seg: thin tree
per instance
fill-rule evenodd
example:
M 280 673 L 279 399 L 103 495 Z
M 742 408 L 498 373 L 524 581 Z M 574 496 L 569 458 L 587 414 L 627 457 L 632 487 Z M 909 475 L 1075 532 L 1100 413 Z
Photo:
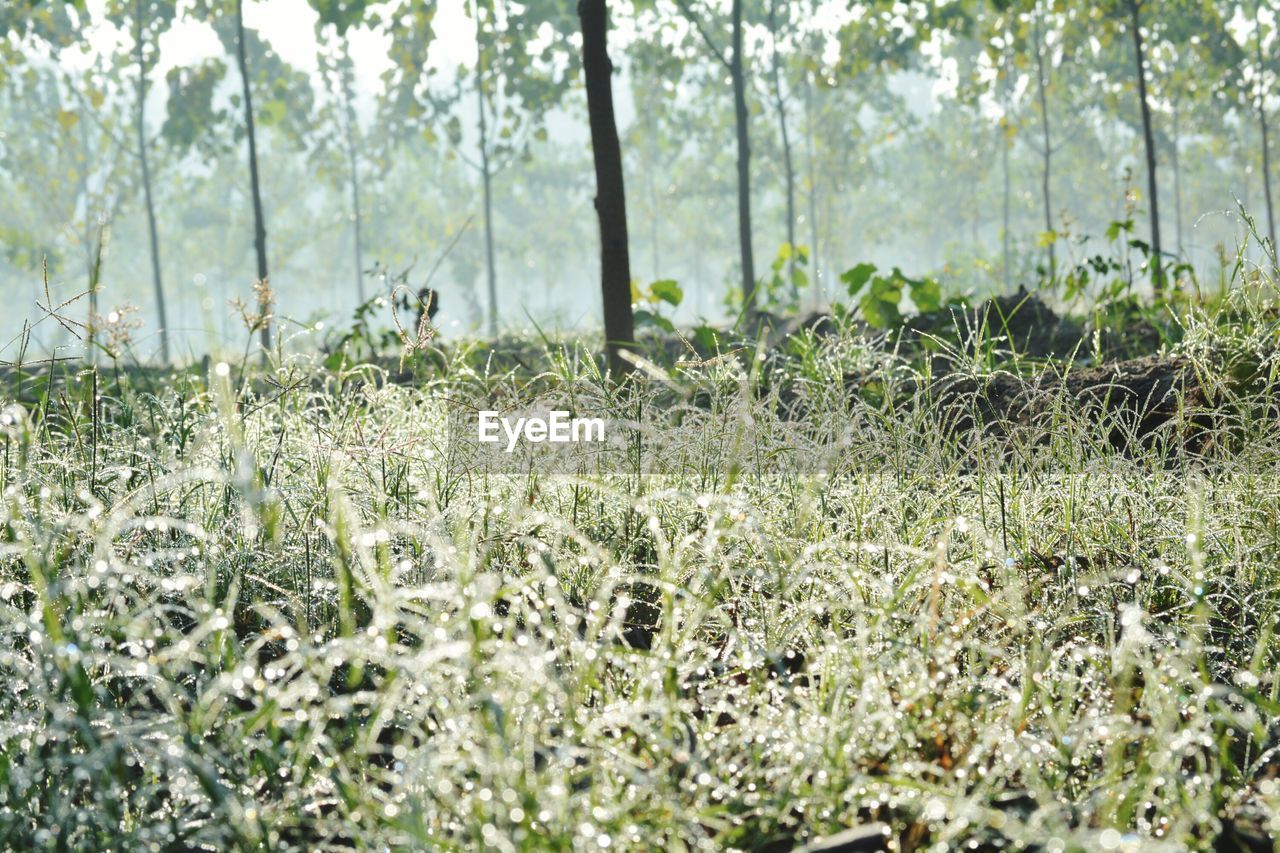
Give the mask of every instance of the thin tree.
M 582 35 L 582 59 L 597 186 L 595 206 L 599 223 L 601 260 L 601 282 L 607 358 L 611 375 L 618 377 L 630 371 L 630 364 L 622 358 L 620 350 L 634 339 L 634 321 L 631 304 L 631 285 L 624 177 L 621 150 L 616 124 L 611 85 L 612 65 L 607 50 L 608 12 L 606 0 L 579 0 L 578 11 Z
M 1010 128 L 1012 81 L 1011 54 L 1012 50 L 1012 36 L 1006 29 L 1003 47 L 1003 78 L 1001 82 L 1001 101 L 1003 114 L 999 126 L 1002 161 L 1003 198 L 1002 203 L 1002 242 L 1003 258 L 1002 262 L 1004 285 L 1007 293 L 1012 289 L 1011 213 L 1011 195 L 1010 150 L 1012 143 Z
M 344 135 L 348 164 L 352 211 L 353 241 L 357 302 L 362 305 L 364 301 L 364 278 L 361 194 L 359 168 L 359 143 L 357 135 L 359 129 L 354 104 L 354 95 L 348 75 L 353 67 L 350 56 L 348 36 L 343 34 L 343 56 L 344 66 L 341 71 L 341 81 L 345 119 Z
M 328 41 L 332 48 L 332 55 L 320 54 L 321 66 L 332 93 L 339 100 L 333 105 L 331 129 L 338 138 L 334 140 L 335 146 L 341 148 L 346 160 L 347 180 L 350 198 L 354 264 L 357 305 L 365 302 L 364 273 L 364 212 L 362 204 L 360 167 L 362 138 L 355 105 L 354 66 L 350 53 L 351 29 L 369 21 L 370 0 L 347 0 L 339 4 L 328 0 L 308 0 L 318 16 L 316 31 L 318 40 Z
M 1051 195 L 1052 153 L 1050 118 L 1047 103 L 1047 79 L 1044 60 L 1044 38 L 1039 1 L 1033 14 L 1034 55 L 1036 66 L 1037 99 L 1041 121 L 1042 143 L 1042 192 L 1044 219 L 1049 267 L 1048 273 L 1051 280 L 1056 274 L 1056 255 Z
M 266 234 L 260 188 L 255 126 L 247 58 L 245 33 L 243 19 L 243 0 L 236 0 L 235 10 L 237 62 L 242 81 L 244 116 L 248 146 L 251 191 L 255 230 L 254 237 L 257 265 L 257 279 L 261 287 L 266 287 L 269 282 L 266 242 Z M 260 329 L 260 339 L 265 352 L 271 349 L 271 319 L 264 303 Z
M 136 112 L 137 142 L 148 227 L 153 284 L 159 330 L 162 362 L 169 365 L 171 356 L 157 224 L 151 177 L 146 130 L 147 63 L 145 53 L 145 36 L 143 0 L 134 0 L 134 14 L 135 58 L 138 74 Z
M 772 39 L 772 63 L 771 72 L 773 93 L 778 119 L 783 158 L 786 206 L 786 241 L 789 248 L 787 277 L 793 297 L 798 297 L 795 270 L 796 259 L 795 244 L 795 173 L 787 117 L 786 97 L 783 91 L 781 69 L 782 60 L 779 45 L 780 35 L 777 18 L 778 0 L 770 0 L 768 10 L 768 24 Z
M 734 92 L 737 157 L 739 240 L 740 248 L 744 310 L 749 312 L 754 308 L 755 294 L 755 277 L 752 245 L 750 159 L 749 116 L 746 98 L 746 85 L 744 68 L 743 21 L 742 0 L 734 0 L 732 8 L 732 48 L 729 68 Z
M 1273 253 L 1277 252 L 1276 235 L 1276 228 L 1270 180 L 1269 130 L 1266 109 L 1266 88 L 1264 84 L 1266 69 L 1264 61 L 1262 24 L 1260 15 L 1262 6 L 1261 0 L 1255 6 L 1255 45 L 1258 80 L 1257 110 L 1261 137 L 1262 177 L 1268 220 L 1268 233 Z
M 1173 173 L 1175 217 L 1175 231 L 1176 249 L 1180 257 L 1185 254 L 1183 223 L 1183 213 L 1180 152 L 1181 138 L 1180 113 L 1179 103 L 1175 100 L 1172 105 L 1172 138 L 1170 146 L 1171 162 Z
M 822 288 L 822 292 L 817 293 L 819 300 L 825 293 L 824 272 L 820 248 L 817 208 L 817 169 L 815 147 L 815 116 L 816 110 L 813 103 L 816 73 L 810 72 L 804 91 L 806 163 L 808 189 L 807 200 L 810 236 L 811 268 L 813 275 L 813 289 Z
M 498 332 L 498 317 L 492 195 L 492 181 L 493 173 L 488 135 L 487 112 L 485 85 L 484 47 L 480 42 L 481 25 L 478 15 L 478 8 L 473 7 L 476 21 L 477 56 L 475 74 L 475 89 L 478 117 L 480 168 L 482 179 L 485 251 L 487 283 L 489 336 L 496 339 Z
M 1146 62 L 1141 27 L 1140 0 L 1128 0 L 1135 60 L 1138 94 L 1142 121 L 1148 186 L 1151 240 L 1153 288 L 1158 296 L 1163 292 L 1164 284 L 1162 265 L 1163 259 L 1161 244 L 1157 174 L 1156 151 L 1147 87 Z
M 678 7 L 696 29 L 714 58 L 726 68 L 730 76 L 733 91 L 737 163 L 738 226 L 744 312 L 749 314 L 754 307 L 756 285 L 752 244 L 749 114 L 746 97 L 744 46 L 743 0 L 733 0 L 731 14 L 731 46 L 728 54 L 721 50 L 709 31 L 685 0 L 676 0 Z

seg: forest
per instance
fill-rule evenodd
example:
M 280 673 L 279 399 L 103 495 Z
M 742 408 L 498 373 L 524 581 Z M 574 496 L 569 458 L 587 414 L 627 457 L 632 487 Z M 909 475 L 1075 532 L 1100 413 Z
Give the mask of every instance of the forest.
M 0 850 L 249 850 L 1280 851 L 1280 298 L 1272 122 L 1280 106 L 1280 6 L 1258 0 L 0 0 L 0 348 Z

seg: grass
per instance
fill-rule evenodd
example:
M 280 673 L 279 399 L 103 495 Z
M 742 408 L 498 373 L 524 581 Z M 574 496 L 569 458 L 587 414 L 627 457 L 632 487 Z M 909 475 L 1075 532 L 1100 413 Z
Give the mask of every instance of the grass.
M 128 374 L 86 373 L 4 410 L 0 578 L 0 838 L 6 848 L 123 849 L 789 849 L 855 826 L 880 827 L 894 849 L 1247 849 L 1280 836 L 1280 687 L 1274 631 L 1280 599 L 1280 435 L 1273 416 L 1280 320 L 1264 297 L 1241 292 L 1216 308 L 1190 311 L 1177 348 L 1213 393 L 1216 442 L 1188 442 L 1197 414 L 1188 408 L 1140 442 L 1123 416 L 1081 412 L 1063 396 L 1006 430 L 948 430 L 930 393 L 935 384 L 909 355 L 846 329 L 756 359 L 751 348 L 708 361 L 655 365 L 631 389 L 604 386 L 581 350 L 545 343 L 541 372 L 486 370 L 468 355 L 431 354 L 417 384 L 394 384 L 375 366 L 326 371 L 308 354 L 139 385 Z M 541 461 L 487 454 L 464 437 L 474 408 L 516 408 L 540 400 L 614 418 L 611 445 L 574 447 Z M 962 369 L 981 375 L 1011 366 L 991 334 Z M 1021 372 L 1061 368 L 1015 360 Z

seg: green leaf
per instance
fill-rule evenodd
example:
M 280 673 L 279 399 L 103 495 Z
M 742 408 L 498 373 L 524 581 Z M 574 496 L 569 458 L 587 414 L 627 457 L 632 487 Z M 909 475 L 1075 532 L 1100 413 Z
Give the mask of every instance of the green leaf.
M 671 321 L 662 316 L 644 309 L 639 309 L 634 314 L 634 320 L 637 327 L 656 327 L 668 332 L 674 332 L 675 328 Z
M 1132 219 L 1122 221 L 1112 221 L 1106 231 L 1106 236 L 1109 241 L 1115 241 L 1119 236 L 1121 231 L 1128 232 L 1132 230 L 1134 224 Z
M 872 281 L 870 290 L 865 294 L 860 303 L 864 316 L 869 324 L 877 328 L 885 329 L 900 325 L 902 317 L 899 307 L 903 286 L 901 278 L 877 276 Z
M 654 298 L 665 302 L 677 308 L 683 301 L 683 291 L 675 280 L 665 279 L 653 282 L 649 287 L 649 291 Z
M 896 304 L 875 299 L 864 299 L 861 305 L 863 314 L 868 323 L 877 329 L 887 329 L 897 325 L 902 318 Z
M 856 297 L 877 269 L 875 265 L 864 262 L 841 274 L 840 281 L 845 284 L 849 297 Z
M 929 312 L 938 310 L 941 305 L 941 286 L 935 279 L 925 278 L 910 283 L 909 292 L 911 300 L 918 310 L 922 312 Z

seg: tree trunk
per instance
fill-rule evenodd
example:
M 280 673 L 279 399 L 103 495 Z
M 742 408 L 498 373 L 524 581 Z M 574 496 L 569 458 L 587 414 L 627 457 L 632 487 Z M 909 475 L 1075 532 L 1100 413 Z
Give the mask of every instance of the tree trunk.
M 807 179 L 809 184 L 808 203 L 811 251 L 811 266 L 814 288 L 821 288 L 825 297 L 825 282 L 823 278 L 824 273 L 818 240 L 817 195 L 816 167 L 814 139 L 813 86 L 809 85 L 805 90 Z
M 1052 154 L 1050 120 L 1047 105 L 1047 83 L 1044 66 L 1043 45 L 1043 34 L 1039 14 L 1034 16 L 1035 57 L 1037 72 L 1037 91 L 1043 140 L 1042 153 L 1042 192 L 1045 229 L 1048 241 L 1047 250 L 1049 266 L 1048 273 L 1051 279 L 1056 276 L 1056 240 L 1052 239 L 1054 230 L 1050 187 L 1051 181 Z
M 1002 217 L 1003 273 L 1004 285 L 1006 293 L 1012 292 L 1011 249 L 1011 191 L 1009 119 L 1011 103 L 1010 95 L 1011 83 L 1011 70 L 1010 61 L 1011 39 L 1006 32 L 1005 53 L 1004 57 L 1005 75 L 1002 90 L 1003 110 L 1004 114 L 1000 126 L 1000 140 L 1002 156 L 1003 190 L 1003 204 Z
M 1265 108 L 1265 99 L 1266 91 L 1262 84 L 1265 69 L 1263 56 L 1261 23 L 1259 17 L 1262 3 L 1258 3 L 1255 9 L 1255 41 L 1259 80 L 1259 94 L 1257 107 L 1261 138 L 1262 160 L 1262 175 L 1268 220 L 1268 233 L 1274 262 L 1277 253 L 1276 228 L 1270 180 L 1269 135 L 1268 123 Z
M 755 281 L 752 238 L 750 188 L 750 147 L 744 64 L 743 0 L 733 0 L 732 13 L 732 46 L 729 66 L 734 96 L 737 149 L 737 179 L 739 232 L 744 312 L 749 315 L 755 307 Z
M 976 172 L 971 175 L 969 191 L 970 201 L 970 244 L 976 252 L 979 244 L 980 214 L 978 197 L 980 190 L 980 179 Z
M 1150 198 L 1150 221 L 1152 260 L 1153 264 L 1152 275 L 1153 288 L 1157 297 L 1163 293 L 1164 284 L 1159 215 L 1156 152 L 1147 90 L 1146 69 L 1143 42 L 1140 27 L 1140 0 L 1129 0 L 1140 106 L 1143 128 L 1148 187 Z
M 493 227 L 492 198 L 492 175 L 488 142 L 488 132 L 484 88 L 483 47 L 477 43 L 476 95 L 479 118 L 479 141 L 483 190 L 483 208 L 485 228 L 485 249 L 487 280 L 489 337 L 496 338 L 498 334 L 498 315 Z M 477 18 L 477 34 L 480 25 Z
M 618 378 L 630 371 L 630 364 L 621 357 L 620 349 L 634 341 L 634 321 L 631 304 L 631 287 L 623 164 L 614 111 L 611 86 L 612 65 L 607 50 L 608 13 L 606 0 L 579 0 L 578 11 L 583 38 L 583 65 L 597 187 L 595 206 L 599 222 L 601 253 L 601 283 L 607 357 L 611 375 Z
M 360 189 L 357 152 L 355 141 L 348 129 L 348 139 L 347 144 L 350 175 L 350 184 L 353 221 L 353 237 L 357 304 L 362 304 L 365 300 L 363 282 L 363 275 L 364 269 L 362 257 L 363 253 L 362 236 L 362 214 L 360 202 Z
M 1176 246 L 1178 254 L 1185 257 L 1185 250 L 1183 236 L 1182 197 L 1181 188 L 1180 149 L 1180 130 L 1179 111 L 1176 102 L 1172 110 L 1173 128 L 1172 149 L 1171 153 L 1174 182 L 1175 204 L 1175 212 Z
M 145 108 L 147 71 L 145 62 L 143 40 L 143 16 L 141 0 L 135 0 L 135 55 L 139 73 L 137 103 L 137 131 L 138 149 L 148 225 L 154 291 L 159 329 L 162 364 L 170 364 L 171 356 L 157 227 L 151 180 L 145 125 Z
M 1251 175 L 1253 170 L 1249 164 L 1250 144 L 1247 138 L 1249 134 L 1242 125 L 1239 132 L 1238 146 L 1242 154 L 1243 164 L 1241 184 L 1241 196 L 1240 203 L 1246 211 L 1251 208 Z
M 779 125 L 784 167 L 786 202 L 786 239 L 790 252 L 788 258 L 787 271 L 788 281 L 793 299 L 798 299 L 799 295 L 795 275 L 795 174 L 787 118 L 786 105 L 781 82 L 781 60 L 777 43 L 778 35 L 776 16 L 777 0 L 770 0 L 768 12 L 768 23 L 773 40 L 772 61 L 772 80 Z
M 85 258 L 88 296 L 88 315 L 86 319 L 86 351 L 90 364 L 97 364 L 98 358 L 96 343 L 97 339 L 96 328 L 99 321 L 99 302 L 98 289 L 100 278 L 102 250 L 101 245 L 105 225 L 99 220 L 96 243 L 93 228 L 92 201 L 89 191 L 87 175 L 93 164 L 88 161 L 90 151 L 86 121 L 77 122 L 79 128 L 81 145 L 86 159 L 85 168 L 80 170 L 77 181 L 77 195 L 84 199 L 84 220 L 81 240 Z
M 657 281 L 660 277 L 660 245 L 658 205 L 658 199 L 652 171 L 648 177 L 650 193 L 651 212 L 650 217 L 652 278 Z
M 354 97 L 345 74 L 352 66 L 349 50 L 349 40 L 344 36 L 343 48 L 346 65 L 342 81 L 346 115 L 346 143 L 349 165 L 351 198 L 353 222 L 353 233 L 357 304 L 363 304 L 365 300 L 364 294 L 363 277 L 362 209 L 360 199 L 360 186 L 358 164 L 358 148 L 356 116 L 354 105 Z
M 248 145 L 250 176 L 255 232 L 255 248 L 257 263 L 257 277 L 259 282 L 269 283 L 266 243 L 266 235 L 260 189 L 255 127 L 247 60 L 243 19 L 243 0 L 236 0 L 237 58 L 243 86 L 244 113 Z M 260 337 L 264 352 L 271 349 L 271 317 L 262 318 Z

